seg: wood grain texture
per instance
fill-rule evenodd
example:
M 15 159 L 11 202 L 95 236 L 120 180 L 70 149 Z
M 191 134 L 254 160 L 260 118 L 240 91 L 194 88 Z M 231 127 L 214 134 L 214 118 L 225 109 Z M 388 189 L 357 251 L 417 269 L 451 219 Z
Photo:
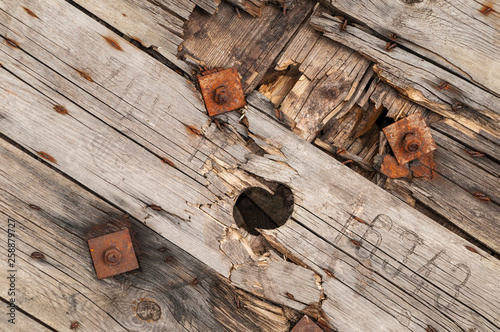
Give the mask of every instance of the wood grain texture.
M 104 39 L 100 35 L 113 35 L 103 27 L 57 0 L 51 2 L 65 10 L 73 20 L 53 18 L 49 21 L 34 23 L 22 17 L 18 9 L 3 6 L 1 34 L 19 43 L 19 49 L 4 43 L 0 45 L 1 76 L 0 132 L 35 154 L 40 153 L 54 167 L 89 188 L 235 283 L 241 267 L 249 284 L 266 282 L 271 286 L 277 270 L 284 267 L 282 274 L 292 279 L 300 274 L 300 287 L 311 290 L 297 295 L 291 279 L 289 289 L 277 288 L 276 302 L 303 310 L 312 306 L 320 308 L 332 326 L 340 330 L 402 331 L 424 330 L 429 324 L 443 331 L 498 330 L 500 326 L 499 261 L 478 249 L 467 249 L 470 243 L 445 229 L 273 121 L 274 107 L 259 94 L 252 94 L 248 99 L 249 105 L 242 114 L 233 112 L 220 117 L 226 124 L 218 128 L 206 115 L 198 92 L 180 76 L 129 45 L 121 45 L 123 51 L 96 53 Z M 260 187 L 269 191 L 267 181 L 279 182 L 290 187 L 294 195 L 295 206 L 291 219 L 281 228 L 262 232 L 270 243 L 290 261 L 278 260 L 270 253 L 255 253 L 239 235 L 232 216 L 234 202 L 240 192 L 249 187 Z M 108 65 L 108 61 L 125 64 L 120 72 Z M 69 113 L 62 114 L 53 109 L 62 104 Z M 250 138 L 260 150 L 255 154 L 249 144 Z M 162 207 L 162 212 L 147 208 L 151 203 Z M 52 36 L 65 40 L 64 49 Z M 5 10 L 15 18 L 7 20 Z M 263 270 L 251 268 L 260 263 Z M 174 165 L 160 160 L 166 157 Z
M 307 1 L 299 1 L 296 6 L 285 14 L 279 8 L 270 5 L 264 6 L 260 17 L 254 18 L 244 15 L 239 18 L 233 7 L 222 2 L 216 15 L 208 17 L 197 10 L 186 25 L 186 34 L 181 52 L 182 56 L 195 58 L 207 67 L 228 67 L 237 66 L 245 93 L 247 94 L 254 90 L 259 83 L 273 61 L 312 10 L 314 3 Z
M 498 96 L 500 95 L 500 64 L 497 60 L 500 52 L 499 35 L 499 21 L 500 15 L 495 1 L 483 2 L 468 0 L 457 2 L 440 1 L 410 0 L 392 1 L 388 0 L 376 1 L 334 0 L 321 0 L 321 2 L 362 22 L 380 35 L 388 37 L 390 33 L 396 33 L 398 37 L 398 43 L 409 48 L 423 58 L 447 67 L 451 72 L 489 90 Z M 481 13 L 485 5 L 493 5 L 493 9 L 487 16 Z
M 236 261 L 232 261 L 231 254 L 220 249 L 220 244 L 233 224 L 232 206 L 236 193 L 249 186 L 264 186 L 256 180 L 240 171 L 219 174 L 209 169 L 214 164 L 229 165 L 244 162 L 248 151 L 242 138 L 237 135 L 221 136 L 204 112 L 200 96 L 186 80 L 129 45 L 122 44 L 123 50 L 111 55 L 113 63 L 125 63 L 132 56 L 136 57 L 130 70 L 117 71 L 106 64 L 111 60 L 103 55 L 101 66 L 94 55 L 82 56 L 90 50 L 75 41 L 71 52 L 66 52 L 53 43 L 48 45 L 54 48 L 48 52 L 21 35 L 34 32 L 23 25 L 16 26 L 9 26 L 17 31 L 15 39 L 22 40 L 22 49 L 5 49 L 1 61 L 7 77 L 3 88 L 21 84 L 14 98 L 20 98 L 23 107 L 31 107 L 25 103 L 35 91 L 40 91 L 32 102 L 51 120 L 37 127 L 42 131 L 27 138 L 29 142 L 26 148 L 37 141 L 42 145 L 28 148 L 50 159 L 56 167 L 72 174 L 73 178 L 87 186 L 123 209 L 210 266 L 224 276 L 228 277 Z M 81 20 L 99 31 L 92 35 L 84 34 L 73 21 L 74 30 L 69 29 L 61 22 L 55 21 L 40 31 L 60 30 L 62 34 L 86 36 L 83 41 L 92 44 L 100 44 L 105 29 L 81 14 Z M 46 136 L 57 145 L 58 140 L 73 142 L 75 150 L 68 155 L 66 143 L 49 148 L 47 142 L 36 137 Z M 146 82 L 163 82 L 170 94 L 165 96 L 158 94 L 157 87 Z M 27 127 L 39 121 L 34 116 L 22 117 Z M 216 207 L 213 203 L 227 198 L 231 207 Z M 84 79 L 69 63 L 78 68 L 84 67 L 88 77 Z M 65 105 L 66 117 L 55 111 L 55 105 Z M 237 246 L 254 259 L 259 258 L 238 242 Z M 235 150 L 227 153 L 219 147 L 234 146 Z M 28 54 L 35 54 L 44 59 L 43 64 Z M 162 207 L 160 212 L 147 207 L 152 204 Z M 6 128 L 15 119 L 5 116 Z M 316 294 L 305 303 L 317 302 L 319 298 Z M 22 84 L 23 80 L 30 81 L 36 88 Z M 317 280 L 312 276 L 309 281 L 314 286 Z M 149 171 L 144 173 L 144 165 L 148 165 Z M 4 34 L 14 34 L 13 29 Z M 296 302 L 302 308 L 307 305 Z
M 183 40 L 184 32 L 183 26 L 188 20 L 196 5 L 211 14 L 216 12 L 220 0 L 185 0 L 133 1 L 121 0 L 116 1 L 82 0 L 76 0 L 75 2 L 97 17 L 122 33 L 146 47 L 152 47 L 171 62 L 186 72 L 190 72 L 189 67 L 177 58 L 178 49 Z M 34 12 L 39 12 L 35 2 L 31 7 Z
M 355 50 L 377 63 L 374 68 L 380 78 L 397 89 L 402 94 L 411 100 L 441 115 L 451 118 L 478 133 L 500 137 L 500 98 L 486 91 L 462 78 L 423 59 L 401 47 L 397 47 L 390 52 L 385 50 L 387 42 L 355 26 L 348 26 L 345 32 L 338 30 L 342 20 L 323 14 L 323 17 L 313 17 L 311 23 L 317 29 L 324 32 L 326 36 Z M 440 88 L 441 84 L 447 84 L 446 88 Z
M 370 64 L 370 62 L 357 53 L 324 37 L 320 37 L 297 68 L 302 73 L 297 82 L 281 103 L 281 111 L 293 119 L 296 123 L 295 133 L 309 141 L 314 140 L 320 130 L 333 118 L 341 118 L 345 113 L 341 112 L 345 104 L 349 101 Z M 282 57 L 278 65 L 282 66 L 287 63 L 292 63 L 302 59 L 300 54 L 293 55 L 285 51 L 284 55 L 290 56 L 289 60 Z M 295 43 L 292 42 L 290 47 L 296 48 Z M 302 44 L 300 39 L 296 42 Z
M 73 322 L 78 322 L 79 328 L 88 331 L 113 331 L 136 330 L 165 331 L 254 331 L 260 329 L 264 331 L 288 331 L 289 324 L 281 308 L 259 300 L 248 294 L 237 290 L 212 270 L 135 219 L 129 221 L 139 248 L 138 255 L 141 269 L 103 280 L 97 281 L 87 245 L 87 234 L 92 226 L 109 223 L 118 218 L 123 219 L 122 212 L 86 191 L 60 174 L 2 140 L 0 146 L 2 161 L 0 168 L 0 217 L 3 221 L 2 230 L 6 231 L 6 219 L 15 219 L 16 228 L 18 279 L 18 290 L 16 298 L 20 309 L 26 311 L 58 331 L 71 331 L 70 327 Z M 154 321 L 148 322 L 136 312 L 140 301 L 150 301 L 157 305 L 159 317 Z M 44 331 L 43 325 L 35 324 L 36 328 L 29 329 L 31 319 L 19 315 L 17 331 Z M 45 258 L 38 260 L 29 257 L 35 251 L 42 253 Z M 3 277 L 0 286 L 5 289 L 7 280 Z M 7 250 L 5 241 L 1 241 L 3 251 Z
M 32 331 L 49 332 L 53 332 L 54 330 L 48 328 L 40 323 L 36 321 L 31 317 L 27 315 L 23 312 L 18 310 L 16 313 L 15 325 L 8 323 L 6 319 L 2 320 L 0 323 L 0 329 L 7 331 Z

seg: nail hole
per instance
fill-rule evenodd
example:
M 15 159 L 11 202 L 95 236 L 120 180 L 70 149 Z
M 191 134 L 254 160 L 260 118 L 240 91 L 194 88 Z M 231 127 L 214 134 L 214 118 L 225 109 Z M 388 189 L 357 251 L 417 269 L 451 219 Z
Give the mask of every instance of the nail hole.
M 258 229 L 275 229 L 285 224 L 292 214 L 294 206 L 294 198 L 291 189 L 285 185 L 278 183 L 272 183 L 267 185 L 275 193 L 272 194 L 262 188 L 254 187 L 249 188 L 240 194 L 233 208 L 233 215 L 236 223 L 239 227 L 244 229 L 253 235 L 259 235 Z

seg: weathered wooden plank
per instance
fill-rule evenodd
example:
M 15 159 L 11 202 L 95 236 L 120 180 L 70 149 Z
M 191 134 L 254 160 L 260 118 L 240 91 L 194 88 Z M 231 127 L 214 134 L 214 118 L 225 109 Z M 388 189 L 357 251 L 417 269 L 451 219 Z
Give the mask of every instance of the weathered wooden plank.
M 0 329 L 7 331 L 32 331 L 49 332 L 53 332 L 54 330 L 48 328 L 40 323 L 36 321 L 31 317 L 27 315 L 23 312 L 18 310 L 16 313 L 15 325 L 9 324 L 5 318 L 0 324 Z
M 485 154 L 488 158 L 478 158 L 473 160 L 477 162 L 481 162 L 482 166 L 488 168 L 490 172 L 499 172 L 497 164 L 500 162 L 500 141 L 496 141 L 490 140 L 457 123 L 449 118 L 445 120 L 432 124 L 432 127 L 446 135 L 453 137 L 456 140 L 474 151 Z M 489 166 L 484 165 L 486 162 Z M 471 156 L 469 160 L 473 159 Z
M 327 174 L 322 183 L 310 187 L 301 181 L 314 181 L 297 175 L 287 182 L 284 178 L 280 179 L 294 188 L 301 188 L 300 200 L 290 222 L 276 230 L 264 231 L 266 238 L 278 248 L 285 248 L 290 251 L 287 256 L 311 267 L 326 278 L 327 274 L 323 269 L 333 272 L 336 282 L 342 283 L 353 290 L 353 295 L 344 295 L 343 301 L 356 301 L 356 307 L 370 308 L 374 315 L 384 315 L 385 321 L 381 326 L 392 326 L 386 330 L 402 331 L 402 325 L 410 330 L 425 328 L 427 324 L 441 326 L 446 330 L 457 331 L 463 328 L 498 329 L 497 299 L 480 296 L 472 304 L 471 300 L 483 285 L 492 291 L 497 277 L 495 272 L 474 272 L 474 265 L 486 263 L 498 266 L 498 260 L 479 250 L 475 253 L 465 247 L 475 248 L 466 241 L 447 231 L 407 206 L 403 208 L 399 200 L 385 192 L 369 193 L 374 185 L 354 174 L 325 155 L 308 150 L 300 140 L 291 141 L 284 129 L 278 129 L 256 120 L 261 114 L 247 112 L 251 132 L 263 137 L 272 136 L 274 141 L 279 141 L 280 150 L 287 158 L 287 164 L 299 174 Z M 244 168 L 266 179 L 280 176 L 281 170 L 272 170 L 265 157 L 254 156 Z M 365 319 L 357 321 L 351 317 L 341 318 L 340 312 L 334 311 L 331 317 L 345 329 L 363 330 L 372 323 Z M 468 318 L 479 306 L 490 312 L 482 322 Z M 463 280 L 469 282 L 478 277 L 486 279 L 477 286 L 462 285 Z M 332 290 L 322 285 L 325 295 L 337 303 L 342 300 L 330 297 Z M 456 290 L 456 285 L 460 286 L 461 301 L 450 293 L 446 291 Z M 402 212 L 405 208 L 414 212 Z M 302 239 L 300 245 L 296 245 L 298 239 Z M 462 304 L 468 308 L 458 309 Z M 400 319 L 402 323 L 392 324 Z M 464 259 L 465 254 L 471 258 Z
M 137 56 L 132 71 L 120 70 L 123 77 L 105 65 L 110 60 L 104 57 L 99 68 L 95 55 L 82 56 L 89 51 L 76 42 L 73 49 L 78 55 L 65 52 L 56 46 L 48 52 L 26 38 L 17 35 L 21 48 L 7 48 L 3 50 L 21 61 L 2 57 L 3 68 L 11 67 L 23 80 L 30 81 L 42 93 L 33 102 L 43 109 L 52 121 L 40 126 L 41 132 L 31 137 L 42 145 L 28 147 L 36 153 L 44 149 L 56 159 L 56 167 L 73 168 L 72 176 L 122 208 L 206 263 L 223 275 L 229 276 L 231 269 L 231 256 L 219 249 L 220 241 L 233 221 L 231 214 L 232 209 L 211 212 L 221 215 L 219 220 L 206 213 L 219 197 L 226 197 L 228 190 L 234 194 L 248 185 L 262 186 L 251 177 L 228 186 L 226 178 L 206 170 L 213 160 L 223 164 L 235 164 L 234 158 L 245 161 L 246 150 L 242 138 L 226 136 L 217 137 L 215 125 L 210 126 L 210 121 L 206 115 L 200 112 L 203 107 L 199 98 L 186 81 L 166 67 L 160 65 L 130 45 L 123 45 L 123 52 L 113 54 L 114 61 L 123 63 L 132 56 Z M 85 162 L 73 164 L 70 155 L 62 156 L 57 151 L 67 150 L 63 146 L 47 149 L 46 143 L 36 139 L 38 135 L 55 138 L 58 134 L 76 144 L 77 158 Z M 184 91 L 180 94 L 172 93 L 163 99 L 148 82 L 163 81 L 169 91 Z M 61 33 L 74 36 L 82 31 L 73 23 L 74 31 L 56 21 L 44 30 L 61 29 Z M 105 29 L 88 18 L 82 17 L 88 24 L 99 31 L 85 41 L 98 44 Z M 95 118 L 95 116 L 115 126 L 145 145 L 145 149 L 118 133 Z M 34 91 L 25 85 L 19 89 L 17 97 L 27 101 Z M 75 69 L 84 66 L 92 78 L 92 82 L 74 74 Z M 65 105 L 70 117 L 54 111 L 54 105 Z M 5 86 L 21 84 L 19 80 L 11 76 L 4 82 Z M 219 149 L 229 144 L 234 145 L 233 156 Z M 69 99 L 81 102 L 93 115 L 71 103 Z M 49 64 L 45 66 L 24 52 L 35 54 Z M 151 203 L 164 207 L 162 211 L 155 211 L 148 208 Z M 22 120 L 33 124 L 39 120 L 29 117 Z M 142 172 L 144 163 L 150 168 L 147 174 Z M 316 295 L 307 302 L 316 302 L 320 296 Z M 245 176 L 236 172 L 232 180 Z M 26 31 L 24 25 L 18 25 L 18 31 Z M 110 182 L 126 184 L 110 187 Z M 168 155 L 166 163 L 159 158 Z M 80 85 L 68 84 L 68 79 Z M 63 90 L 68 100 L 61 97 Z M 309 281 L 315 286 L 315 277 Z M 113 93 L 114 89 L 124 100 Z M 84 86 L 89 92 L 80 91 Z M 109 82 L 109 74 L 114 78 Z M 38 72 L 45 73 L 41 78 Z M 13 119 L 6 116 L 8 122 Z
M 254 17 L 258 17 L 262 15 L 263 6 L 267 3 L 268 0 L 226 0 L 230 3 L 245 11 L 249 14 Z
M 73 53 L 60 49 L 53 43 L 43 44 L 53 56 L 32 42 L 34 31 L 11 23 L 9 36 L 18 41 L 21 48 L 13 48 L 4 44 L 0 47 L 2 68 L 1 132 L 33 152 L 47 152 L 55 158 L 53 165 L 147 224 L 228 277 L 240 268 L 229 251 L 226 255 L 218 250 L 233 222 L 231 211 L 240 190 L 254 186 L 266 188 L 264 180 L 281 182 L 291 187 L 296 202 L 291 221 L 265 236 L 290 259 L 322 276 L 321 291 L 327 297 L 325 301 L 313 296 L 301 300 L 304 309 L 311 303 L 322 307 L 331 323 L 342 331 L 361 330 L 368 325 L 374 330 L 401 330 L 397 322 L 401 320 L 407 329 L 424 328 L 428 324 L 450 330 L 473 328 L 494 330 L 499 328 L 499 262 L 479 250 L 475 253 L 467 249 L 468 242 L 449 232 L 291 133 L 269 118 L 275 109 L 260 110 L 250 106 L 245 111 L 248 133 L 238 123 L 241 114 L 231 113 L 222 118 L 231 123 L 217 131 L 203 111 L 202 103 L 186 82 L 167 68 L 155 66 L 154 61 L 133 48 L 124 45 L 124 53 L 113 54 L 118 60 L 133 59 L 116 80 L 106 82 L 108 54 L 89 54 L 89 45 L 100 45 L 101 37 L 90 19 L 85 29 L 55 18 L 45 29 L 71 44 Z M 350 308 L 352 303 L 370 313 L 362 319 L 355 316 L 342 317 L 338 308 Z M 237 252 L 249 253 L 248 265 L 264 260 L 272 270 L 273 260 L 254 253 L 238 240 L 243 248 Z M 160 163 L 152 151 L 165 151 L 169 148 L 178 169 Z M 116 94 L 127 104 L 129 131 L 113 112 L 123 112 Z M 169 93 L 158 101 L 165 108 L 149 108 L 159 87 Z M 40 75 L 30 69 L 32 55 L 48 68 Z M 98 148 L 88 148 L 97 132 L 108 137 Z M 143 117 L 146 113 L 156 117 L 168 117 L 169 123 L 156 122 L 154 127 Z M 93 82 L 84 80 L 72 68 L 83 68 L 92 72 Z M 264 153 L 254 154 L 246 145 L 245 138 L 251 138 Z M 196 175 L 219 183 L 208 188 L 193 180 Z M 127 93 L 123 92 L 140 70 L 151 75 L 133 83 Z M 64 103 L 69 114 L 64 115 L 56 112 L 52 107 Z M 163 207 L 164 211 L 142 210 L 151 202 Z M 329 275 L 324 268 L 336 276 L 334 287 L 323 279 Z M 191 170 L 193 177 L 181 174 L 180 169 Z M 246 276 L 258 281 L 264 274 Z M 195 130 L 186 130 L 185 124 L 195 126 Z M 187 151 L 193 158 L 185 158 L 182 150 Z M 161 136 L 168 138 L 169 144 L 165 140 L 153 141 Z M 336 298 L 338 288 L 346 291 Z M 59 76 L 49 74 L 55 67 Z M 253 95 L 249 104 L 254 104 L 257 97 Z M 352 215 L 367 222 L 358 222 Z M 317 280 L 306 279 L 315 285 Z
M 152 47 L 172 63 L 186 71 L 189 71 L 188 66 L 177 58 L 178 49 L 183 40 L 184 33 L 183 26 L 196 6 L 191 0 L 159 1 L 138 1 L 134 0 L 130 1 L 126 0 L 110 1 L 88 0 L 76 0 L 74 2 L 117 30 L 146 47 Z M 33 13 L 41 13 L 36 2 L 27 6 Z M 41 21 L 49 18 L 40 16 Z
M 433 153 L 432 179 L 414 178 L 411 182 L 403 181 L 398 182 L 401 186 L 410 190 L 415 198 L 431 208 L 468 234 L 496 252 L 500 252 L 500 243 L 498 239 L 500 235 L 500 215 L 499 198 L 500 179 L 496 173 L 500 170 L 500 166 L 496 163 L 492 173 L 484 168 L 466 153 L 466 147 L 436 131 L 431 131 L 438 147 Z M 491 201 L 480 201 L 474 197 L 473 192 L 484 193 Z
M 224 3 L 220 5 L 218 13 L 212 17 L 208 17 L 199 11 L 195 11 L 186 25 L 186 33 L 185 40 L 182 46 L 181 55 L 185 57 L 191 57 L 198 60 L 208 67 L 228 67 L 237 66 L 245 93 L 251 93 L 259 83 L 276 57 L 304 20 L 312 11 L 314 3 L 307 1 L 302 1 L 284 15 L 282 11 L 274 6 L 264 6 L 260 17 L 254 18 L 244 15 L 239 18 L 233 7 Z
M 497 60 L 500 52 L 500 46 L 497 41 L 500 26 L 498 22 L 499 14 L 495 7 L 487 15 L 481 13 L 488 4 L 494 7 L 494 2 L 479 2 L 472 0 L 468 0 L 457 3 L 448 2 L 402 1 L 395 2 L 388 0 L 372 2 L 361 2 L 353 0 L 320 0 L 334 10 L 340 11 L 365 24 L 379 34 L 388 38 L 390 33 L 397 33 L 397 43 L 409 48 L 423 58 L 447 67 L 451 72 L 491 91 L 500 96 L 500 64 Z M 450 83 L 456 83 L 453 79 Z
M 224 330 L 245 331 L 254 331 L 258 329 L 269 331 L 288 331 L 289 327 L 281 308 L 258 300 L 246 293 L 237 291 L 211 269 L 149 229 L 137 220 L 128 220 L 121 217 L 122 212 L 94 196 L 60 174 L 0 139 L 1 162 L 0 167 L 0 206 L 2 220 L 15 219 L 18 279 L 16 301 L 20 308 L 59 331 L 70 331 L 70 326 L 75 322 L 86 331 L 119 330 L 216 331 Z M 141 269 L 117 277 L 97 281 L 87 245 L 87 234 L 92 226 L 110 222 L 115 218 L 120 218 L 131 227 L 139 247 L 138 257 Z M 145 320 L 133 309 L 143 299 L 148 299 L 158 306 L 157 317 L 150 322 Z M 45 257 L 39 261 L 29 257 L 33 251 L 42 253 Z M 18 327 L 18 331 L 43 331 L 43 326 L 37 324 L 41 328 L 25 329 Z M 18 317 L 17 323 L 29 325 L 25 317 Z M 6 290 L 6 278 L 2 278 L 0 285 Z M 6 241 L 2 241 L 2 251 L 6 251 Z M 7 223 L 2 221 L 2 230 L 6 231 Z
M 478 133 L 484 132 L 496 137 L 500 137 L 500 98 L 453 74 L 399 47 L 390 51 L 385 51 L 386 41 L 372 35 L 354 26 L 348 26 L 345 32 L 339 30 L 340 20 L 324 14 L 323 17 L 312 17 L 312 26 L 319 30 L 325 32 L 325 36 L 354 49 L 377 63 L 373 68 L 381 78 L 411 100 L 441 115 L 451 118 Z
M 370 64 L 370 62 L 351 50 L 324 38 L 320 38 L 299 67 L 302 74 L 298 81 L 283 101 L 281 105 L 281 111 L 295 120 L 296 124 L 295 132 L 308 141 L 312 141 L 329 120 L 335 117 L 342 117 L 341 111 L 343 107 L 353 95 L 366 70 Z

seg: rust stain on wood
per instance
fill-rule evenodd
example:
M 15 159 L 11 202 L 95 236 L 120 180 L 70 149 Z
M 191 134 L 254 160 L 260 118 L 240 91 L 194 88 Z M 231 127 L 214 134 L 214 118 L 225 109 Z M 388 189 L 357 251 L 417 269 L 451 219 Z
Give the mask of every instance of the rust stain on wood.
M 335 278 L 334 273 L 329 270 L 325 268 L 323 268 L 323 270 L 326 274 L 327 276 L 331 278 Z
M 53 163 L 54 163 L 58 164 L 57 163 L 56 159 L 52 157 L 52 156 L 45 152 L 41 151 L 40 152 L 39 150 L 38 155 L 44 159 L 45 159 Z
M 188 133 L 199 136 L 203 135 L 202 134 L 201 130 L 198 129 L 193 126 L 189 125 L 185 125 L 187 130 L 188 130 Z
M 477 191 L 475 191 L 474 193 L 473 191 L 473 196 L 477 199 L 481 201 L 487 202 L 490 201 L 490 198 L 485 194 L 481 192 Z
M 29 9 L 25 7 L 22 7 L 26 12 L 27 13 L 31 16 L 36 18 L 39 19 L 39 18 L 34 12 Z
M 164 163 L 176 168 L 175 164 L 167 158 L 165 157 L 161 157 L 160 160 Z
M 474 253 L 479 253 L 476 249 L 470 246 L 467 246 L 466 244 L 465 248 L 470 251 Z
M 155 204 L 154 204 L 147 205 L 147 208 L 149 208 L 155 211 L 163 211 L 162 207 Z
M 360 241 L 354 239 L 350 239 L 351 244 L 352 243 L 357 247 L 361 247 L 361 245 L 362 245 Z
M 68 110 L 63 106 L 61 105 L 56 105 L 55 104 L 54 109 L 57 113 L 65 115 L 65 114 L 69 114 Z
M 477 151 L 469 150 L 464 150 L 468 155 L 474 158 L 483 157 L 485 156 L 485 154 Z
M 433 327 L 434 326 L 428 325 L 427 326 L 425 329 L 426 332 L 439 332 Z
M 38 206 L 33 204 L 29 204 L 29 207 L 34 210 L 40 210 L 42 209 Z
M 387 42 L 386 47 L 385 45 L 385 50 L 389 52 L 396 48 L 397 46 L 397 44 L 395 43 Z
M 9 38 L 5 37 L 4 36 L 5 41 L 7 44 L 8 45 L 14 48 L 19 48 L 19 44 L 13 40 Z
M 102 36 L 109 45 L 115 49 L 121 51 L 123 51 L 122 47 L 119 44 L 116 40 L 110 37 L 104 36 Z
M 355 220 L 361 223 L 366 224 L 366 222 L 360 218 L 355 216 L 352 216 Z
M 482 9 L 480 11 L 483 15 L 487 15 L 494 11 L 492 5 L 483 5 Z
M 34 252 L 29 256 L 33 259 L 40 260 L 45 258 L 45 257 L 42 253 L 38 252 Z
M 94 82 L 90 75 L 83 71 L 77 70 L 76 70 L 81 77 L 90 82 Z

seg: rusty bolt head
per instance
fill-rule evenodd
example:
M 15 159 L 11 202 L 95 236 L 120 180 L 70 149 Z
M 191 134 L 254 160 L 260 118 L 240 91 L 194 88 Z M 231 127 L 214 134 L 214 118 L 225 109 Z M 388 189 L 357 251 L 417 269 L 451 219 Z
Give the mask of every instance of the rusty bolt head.
M 113 276 L 139 268 L 138 262 L 135 253 L 128 228 L 101 236 L 89 239 L 88 242 L 91 255 L 97 276 L 98 279 L 101 279 Z
M 104 252 L 104 260 L 106 263 L 107 264 L 113 266 L 119 264 L 121 260 L 122 256 L 121 252 L 118 249 L 114 248 L 110 248 Z
M 388 126 L 382 129 L 385 135 L 399 164 L 402 165 L 434 150 L 437 148 L 432 136 L 431 132 L 420 113 L 416 113 L 411 115 Z M 409 135 L 410 133 L 414 135 Z
M 245 106 L 246 103 L 239 75 L 235 67 L 229 69 L 214 71 L 210 71 L 198 77 L 198 79 L 201 90 L 209 116 L 212 116 L 237 109 Z
M 222 86 L 222 87 L 217 88 L 215 91 L 215 101 L 220 104 L 224 104 L 228 102 L 229 100 L 229 96 L 226 91 L 226 88 Z
M 420 150 L 421 146 L 421 142 L 415 134 L 416 133 L 411 132 L 407 133 L 404 137 L 404 147 L 407 152 L 412 153 L 416 153 Z

